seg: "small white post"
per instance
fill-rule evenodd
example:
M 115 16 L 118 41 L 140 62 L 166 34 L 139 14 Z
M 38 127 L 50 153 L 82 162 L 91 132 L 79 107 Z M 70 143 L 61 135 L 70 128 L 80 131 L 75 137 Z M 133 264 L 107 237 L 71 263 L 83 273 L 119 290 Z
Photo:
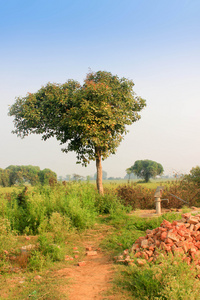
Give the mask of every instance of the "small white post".
M 161 213 L 161 199 L 159 197 L 155 197 L 156 207 L 156 214 L 160 215 Z
M 164 187 L 162 186 L 158 186 L 154 195 L 155 200 L 156 204 L 156 214 L 160 215 L 161 213 L 161 198 Z

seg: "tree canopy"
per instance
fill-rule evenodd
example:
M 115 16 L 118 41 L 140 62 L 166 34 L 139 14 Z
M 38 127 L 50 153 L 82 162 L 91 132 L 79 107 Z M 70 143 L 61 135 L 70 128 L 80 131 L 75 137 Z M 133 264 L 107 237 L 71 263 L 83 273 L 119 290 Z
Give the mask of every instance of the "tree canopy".
M 30 166 L 32 165 L 26 166 L 21 166 L 11 165 L 5 169 L 0 169 L 0 185 L 4 187 L 6 187 L 11 186 L 16 184 L 19 185 L 26 183 L 28 183 L 32 185 L 43 184 L 41 185 L 49 184 L 49 180 L 57 180 L 57 176 L 55 172 L 54 172 L 49 169 L 40 170 L 40 168 L 36 166 Z
M 160 175 L 162 174 L 164 170 L 162 165 L 161 164 L 151 160 L 139 160 L 135 161 L 134 165 L 129 168 L 126 170 L 127 174 L 134 173 L 136 176 L 145 180 L 145 182 L 148 182 L 150 178 L 154 178 L 155 176 Z
M 97 186 L 100 193 L 103 193 L 102 180 L 102 172 L 101 159 L 107 158 L 110 154 L 114 154 L 123 137 L 128 131 L 125 125 L 130 125 L 134 122 L 140 119 L 139 112 L 143 109 L 146 104 L 145 100 L 135 94 L 133 90 L 134 85 L 133 81 L 125 78 L 121 78 L 108 72 L 103 71 L 99 71 L 95 73 L 88 73 L 84 81 L 83 85 L 74 80 L 69 80 L 63 84 L 49 83 L 33 94 L 29 93 L 24 97 L 18 97 L 15 102 L 10 108 L 9 115 L 14 117 L 15 130 L 13 132 L 22 138 L 32 133 L 41 134 L 44 141 L 51 137 L 55 137 L 61 144 L 66 146 L 61 150 L 65 152 L 71 151 L 75 151 L 77 155 L 77 162 L 81 163 L 85 166 L 92 160 L 96 160 L 97 174 Z
M 200 166 L 195 166 L 197 167 L 193 167 L 190 171 L 190 174 L 186 175 L 185 174 L 185 179 L 186 179 L 190 182 L 192 182 L 198 186 L 199 188 L 200 186 Z

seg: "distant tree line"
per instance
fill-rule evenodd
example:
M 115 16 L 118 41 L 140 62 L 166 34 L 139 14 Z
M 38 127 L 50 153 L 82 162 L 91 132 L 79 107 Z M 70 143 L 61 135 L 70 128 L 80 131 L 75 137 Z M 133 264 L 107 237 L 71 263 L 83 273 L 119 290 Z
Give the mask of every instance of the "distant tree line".
M 64 176 L 60 176 L 58 177 L 58 181 L 85 181 L 96 180 L 97 178 L 97 173 L 93 174 L 95 175 L 89 175 L 85 177 L 77 174 L 68 175 Z M 107 172 L 103 170 L 102 173 L 102 179 L 105 180 L 115 180 L 132 179 L 137 179 L 137 176 L 133 174 L 133 173 L 129 175 L 127 174 L 123 177 L 109 177 L 107 176 Z
M 42 184 L 43 185 L 51 183 L 49 182 L 53 182 L 57 181 L 57 177 L 56 173 L 46 168 L 44 170 L 40 170 L 40 168 L 36 166 L 30 166 L 32 165 L 24 166 L 18 166 L 12 165 L 4 169 L 0 169 L 0 186 L 7 187 L 9 187 L 15 185 L 21 185 L 25 183 L 28 183 L 32 185 Z

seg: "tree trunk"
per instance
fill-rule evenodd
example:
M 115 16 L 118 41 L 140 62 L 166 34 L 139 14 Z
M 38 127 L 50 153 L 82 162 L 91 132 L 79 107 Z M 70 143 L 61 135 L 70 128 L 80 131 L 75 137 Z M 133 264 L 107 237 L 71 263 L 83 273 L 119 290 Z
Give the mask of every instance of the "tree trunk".
M 104 194 L 102 180 L 102 171 L 101 156 L 101 152 L 100 148 L 96 147 L 95 149 L 96 157 L 96 162 L 97 176 L 96 181 L 97 187 L 99 194 L 103 195 Z
M 145 182 L 148 183 L 150 178 L 150 174 L 148 173 L 146 174 L 145 175 Z

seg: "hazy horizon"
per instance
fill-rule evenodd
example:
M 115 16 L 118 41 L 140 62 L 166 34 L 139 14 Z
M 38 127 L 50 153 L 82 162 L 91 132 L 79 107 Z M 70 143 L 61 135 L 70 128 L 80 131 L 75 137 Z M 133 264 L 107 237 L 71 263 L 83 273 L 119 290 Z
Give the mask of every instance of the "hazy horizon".
M 14 129 L 13 118 L 8 116 L 9 105 L 14 103 L 15 97 L 24 96 L 29 92 L 35 92 L 48 82 L 62 83 L 71 78 L 77 80 L 82 83 L 89 69 L 93 71 L 104 70 L 133 80 L 135 84 L 134 91 L 147 101 L 147 106 L 141 113 L 141 119 L 129 127 L 129 132 L 124 138 L 116 153 L 105 160 L 102 164 L 109 177 L 124 177 L 127 168 L 134 164 L 135 160 L 146 159 L 153 160 L 163 165 L 165 173 L 171 175 L 175 172 L 179 173 L 189 173 L 192 167 L 200 166 L 200 143 L 199 139 L 200 125 L 200 103 L 199 99 L 200 91 L 200 36 L 200 2 L 196 0 L 170 0 L 166 1 L 152 0 L 113 0 L 91 1 L 71 0 L 67 1 L 61 0 L 36 0 L 31 2 L 11 0 L 0 4 L 0 19 L 1 45 L 0 49 L 1 65 L 0 73 L 1 107 L 0 113 L 1 129 L 1 155 L 0 168 L 5 168 L 11 165 L 29 165 L 38 166 L 42 169 L 49 168 L 61 176 L 75 173 L 83 176 L 92 175 L 96 172 L 95 161 L 86 168 L 76 164 L 76 153 L 65 154 L 60 151 L 62 147 L 56 139 L 51 139 L 45 142 L 41 140 L 41 136 L 31 135 L 22 140 L 10 132 Z

